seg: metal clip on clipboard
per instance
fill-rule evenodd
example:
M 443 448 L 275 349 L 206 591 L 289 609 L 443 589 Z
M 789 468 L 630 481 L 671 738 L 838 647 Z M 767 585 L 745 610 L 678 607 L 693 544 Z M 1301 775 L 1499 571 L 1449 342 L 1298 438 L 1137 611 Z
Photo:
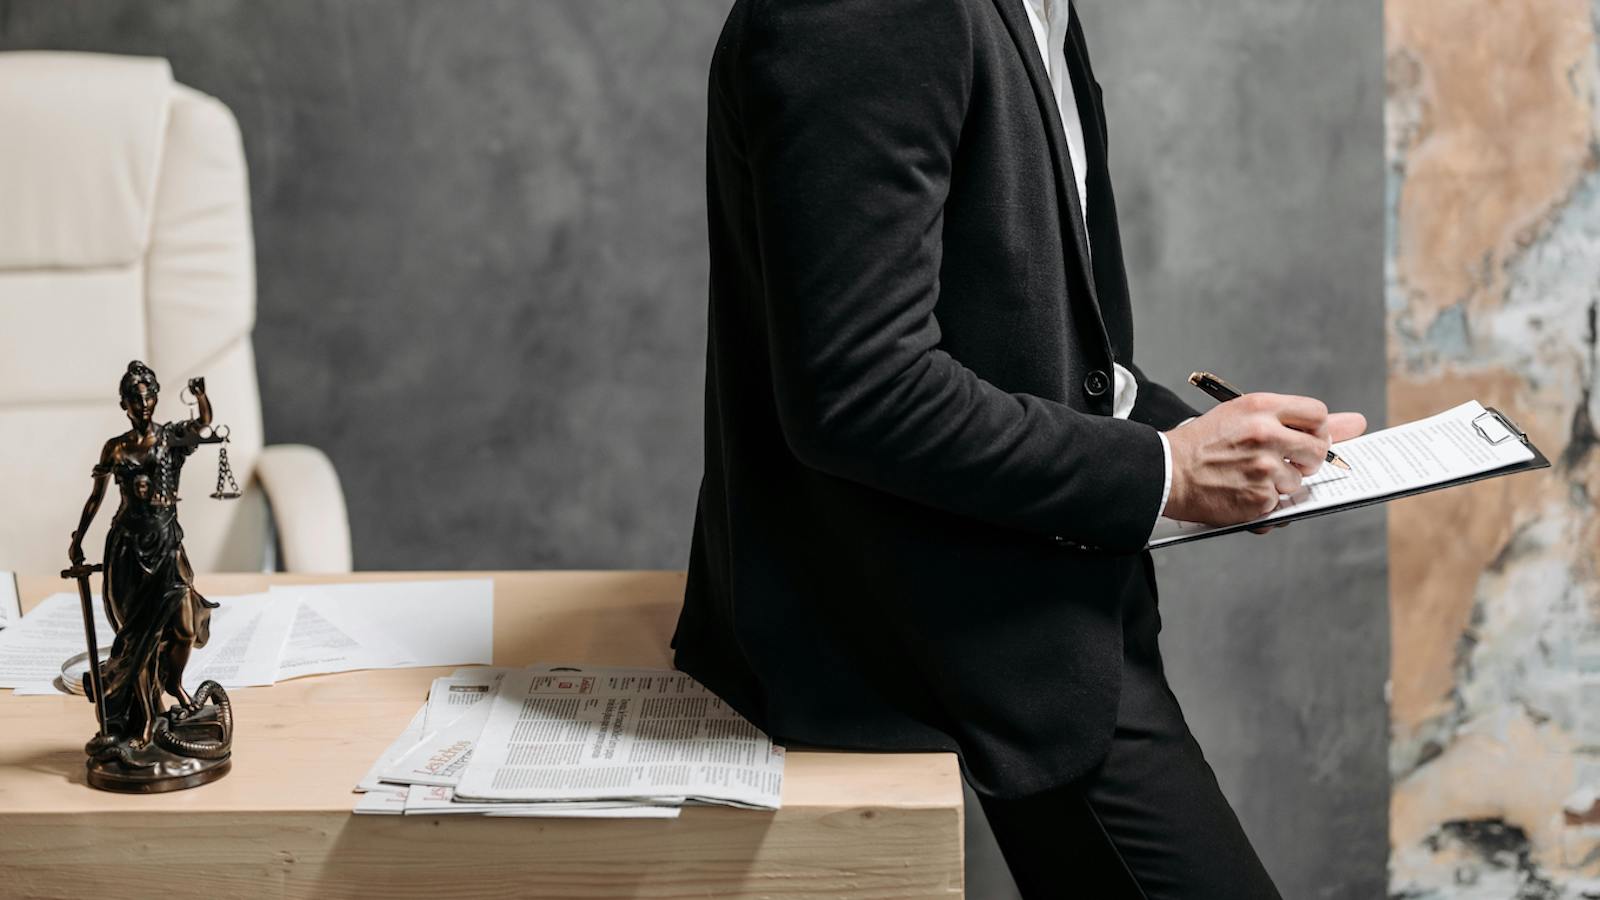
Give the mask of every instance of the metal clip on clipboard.
M 1515 436 L 1525 445 L 1528 441 L 1526 433 L 1508 416 L 1493 407 L 1486 407 L 1485 411 L 1471 420 L 1472 427 L 1491 445 L 1497 445 Z M 1503 431 L 1497 436 L 1493 435 L 1481 422 L 1486 418 L 1491 419 L 1493 424 L 1498 424 L 1498 430 Z

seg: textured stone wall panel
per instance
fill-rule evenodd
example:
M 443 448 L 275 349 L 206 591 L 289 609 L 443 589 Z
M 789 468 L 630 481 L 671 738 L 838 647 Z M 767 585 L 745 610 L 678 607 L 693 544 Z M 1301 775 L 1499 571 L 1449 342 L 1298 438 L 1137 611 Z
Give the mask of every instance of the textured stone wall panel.
M 1411 898 L 1542 898 L 1600 896 L 1600 596 L 1600 531 L 1594 511 L 1600 476 L 1595 444 L 1596 311 L 1600 288 L 1600 182 L 1596 158 L 1595 0 L 1390 0 L 1386 7 L 1389 251 L 1386 265 L 1390 420 L 1405 421 L 1474 397 L 1510 413 L 1556 463 L 1553 469 L 1397 503 L 1390 508 L 1392 655 L 1391 726 L 1391 896 Z

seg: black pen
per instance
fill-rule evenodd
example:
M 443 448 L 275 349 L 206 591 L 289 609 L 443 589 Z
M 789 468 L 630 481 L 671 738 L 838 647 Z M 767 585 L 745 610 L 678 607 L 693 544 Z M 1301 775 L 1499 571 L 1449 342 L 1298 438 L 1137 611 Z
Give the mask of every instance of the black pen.
M 1193 372 L 1189 377 L 1189 382 L 1220 402 L 1225 402 L 1238 398 L 1243 393 L 1219 377 L 1209 372 Z M 1347 470 L 1352 468 L 1329 448 L 1326 455 L 1326 461 Z

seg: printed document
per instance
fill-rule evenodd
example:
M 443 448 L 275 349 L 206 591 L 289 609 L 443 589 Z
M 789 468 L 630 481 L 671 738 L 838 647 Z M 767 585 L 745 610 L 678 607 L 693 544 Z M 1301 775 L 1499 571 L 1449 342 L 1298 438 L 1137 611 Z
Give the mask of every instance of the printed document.
M 204 680 L 215 680 L 226 688 L 271 685 L 295 608 L 267 594 L 218 597 L 219 607 L 210 611 L 210 634 L 206 646 L 194 650 L 184 673 L 184 686 L 193 692 Z M 80 599 L 77 594 L 59 593 L 46 598 L 15 627 L 0 632 L 0 687 L 13 687 L 18 694 L 51 694 L 67 688 L 57 682 L 66 659 L 86 651 Z M 97 644 L 103 656 L 109 653 L 114 635 L 106 619 L 99 595 L 93 597 Z M 80 674 L 87 672 L 87 661 L 75 668 Z
M 621 800 L 667 796 L 762 809 L 776 809 L 780 804 L 784 750 L 686 673 L 667 670 L 646 672 L 516 670 L 506 674 L 491 702 L 488 719 L 455 791 L 459 798 L 471 801 Z
M 59 593 L 47 597 L 18 622 L 0 631 L 0 686 L 24 690 L 29 693 L 57 693 L 53 684 L 60 674 L 62 665 L 69 657 L 86 651 L 86 640 L 79 596 L 75 593 Z M 100 600 L 97 595 L 93 598 L 97 641 L 102 649 L 109 649 L 114 633 L 105 619 Z
M 489 579 L 378 582 L 272 587 L 272 595 L 294 598 L 301 605 L 277 673 L 278 679 L 361 669 L 415 667 L 460 664 L 488 664 L 492 661 L 493 582 Z
M 1532 460 L 1535 453 L 1476 401 L 1471 401 L 1424 419 L 1365 434 L 1333 446 L 1334 451 L 1352 467 L 1347 473 L 1325 463 L 1315 475 L 1306 479 L 1299 493 L 1282 499 L 1276 510 L 1248 524 L 1270 524 L 1275 520 L 1321 508 L 1387 497 Z M 1153 547 L 1238 526 L 1211 526 L 1161 518 L 1148 545 Z
M 211 633 L 206 646 L 193 650 L 184 674 L 185 686 L 194 691 L 204 680 L 214 680 L 226 688 L 270 685 L 274 683 L 279 659 L 296 613 L 294 605 L 272 595 L 265 593 L 218 598 L 219 607 L 211 611 Z
M 193 691 L 202 680 L 214 680 L 228 688 L 268 685 L 287 678 L 364 669 L 490 663 L 492 656 L 493 583 L 488 578 L 276 587 L 267 594 L 213 597 L 221 605 L 212 611 L 208 645 L 195 650 L 184 672 L 184 684 Z M 13 688 L 19 693 L 56 693 L 64 689 L 59 679 L 64 661 L 86 650 L 80 601 L 76 593 L 52 594 L 23 617 L 11 616 L 7 602 L 12 580 L 0 572 L 0 615 L 7 623 L 0 631 L 0 688 Z M 109 652 L 114 638 L 98 595 L 93 600 L 97 640 L 103 655 Z

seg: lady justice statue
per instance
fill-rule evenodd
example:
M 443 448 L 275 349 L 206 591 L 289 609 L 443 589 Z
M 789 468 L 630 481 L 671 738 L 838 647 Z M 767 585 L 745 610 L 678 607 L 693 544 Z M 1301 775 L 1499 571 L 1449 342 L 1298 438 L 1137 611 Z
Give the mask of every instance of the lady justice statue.
M 100 731 L 86 746 L 89 785 L 105 790 L 147 793 L 189 788 L 223 777 L 231 765 L 232 709 L 220 685 L 206 680 L 192 695 L 182 683 L 191 650 L 207 643 L 212 603 L 196 591 L 177 516 L 179 480 L 184 463 L 199 445 L 226 441 L 226 428 L 212 428 L 212 410 L 202 377 L 187 382 L 198 413 L 184 422 L 158 423 L 153 419 L 161 387 L 154 372 L 142 362 L 132 361 L 120 382 L 119 393 L 132 429 L 107 441 L 93 472 L 94 484 L 68 551 L 72 566 L 61 575 L 77 580 L 85 614 L 91 660 L 85 691 L 95 702 Z M 111 478 L 117 482 L 121 502 L 109 526 L 102 565 L 85 565 L 81 538 L 98 511 Z M 104 613 L 116 633 L 107 659 L 97 667 L 88 576 L 101 570 Z M 237 496 L 237 485 L 227 494 L 220 485 L 227 466 L 224 448 L 217 497 Z M 177 703 L 163 712 L 163 695 L 170 695 Z

